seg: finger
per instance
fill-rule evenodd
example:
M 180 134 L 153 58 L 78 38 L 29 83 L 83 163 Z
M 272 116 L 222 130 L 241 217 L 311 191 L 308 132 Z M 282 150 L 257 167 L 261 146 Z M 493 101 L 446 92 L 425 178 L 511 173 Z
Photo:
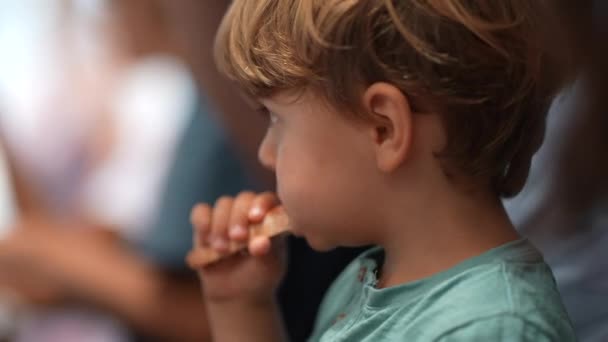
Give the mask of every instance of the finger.
M 228 226 L 233 205 L 234 200 L 229 197 L 222 197 L 217 201 L 213 211 L 213 218 L 211 224 L 211 233 L 210 240 L 212 248 L 221 253 L 225 253 L 229 251 L 228 230 Z
M 248 213 L 253 201 L 256 196 L 253 192 L 243 192 L 235 199 L 230 219 L 229 228 L 229 237 L 233 240 L 242 242 L 247 240 L 249 236 L 248 229 L 249 222 Z
M 259 195 L 254 199 L 251 207 L 248 214 L 250 221 L 254 222 L 258 222 L 262 221 L 267 212 L 278 205 L 279 203 L 277 196 L 271 192 L 266 192 Z
M 212 219 L 212 211 L 208 204 L 197 204 L 192 210 L 190 220 L 193 226 L 193 245 L 195 248 L 199 246 L 208 246 L 208 239 L 211 228 L 210 224 Z
M 249 243 L 248 248 L 249 252 L 252 256 L 257 257 L 263 256 L 269 253 L 271 249 L 271 242 L 269 238 L 264 236 L 259 236 L 251 239 Z

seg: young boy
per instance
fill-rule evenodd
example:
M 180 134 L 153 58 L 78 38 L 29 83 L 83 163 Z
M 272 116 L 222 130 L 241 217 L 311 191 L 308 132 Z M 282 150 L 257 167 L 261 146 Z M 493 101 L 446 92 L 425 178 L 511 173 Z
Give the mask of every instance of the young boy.
M 576 340 L 550 270 L 537 250 L 517 234 L 505 213 L 499 197 L 517 194 L 525 181 L 532 155 L 542 140 L 545 112 L 558 84 L 553 62 L 542 40 L 551 14 L 550 1 L 381 0 L 235 0 L 224 20 L 217 39 L 217 59 L 221 69 L 262 105 L 261 110 L 270 116 L 270 126 L 258 153 L 262 163 L 276 173 L 278 195 L 245 193 L 220 199 L 213 208 L 199 204 L 192 212 L 196 247 L 207 246 L 226 254 L 230 241 L 248 241 L 248 224 L 260 221 L 269 210 L 281 203 L 290 218 L 292 233 L 303 237 L 318 251 L 341 246 L 378 245 L 355 260 L 334 283 L 322 305 L 311 341 L 566 341 Z M 249 242 L 249 255 L 238 255 L 199 270 L 215 341 L 279 341 L 285 339 L 273 294 L 285 269 L 281 242 L 258 237 Z

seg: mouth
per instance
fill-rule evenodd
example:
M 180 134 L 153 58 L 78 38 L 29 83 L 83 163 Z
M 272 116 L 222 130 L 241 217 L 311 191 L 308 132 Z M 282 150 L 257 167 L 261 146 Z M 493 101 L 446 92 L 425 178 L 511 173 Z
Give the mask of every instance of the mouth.
M 298 237 L 302 237 L 304 236 L 301 231 L 302 230 L 298 229 L 298 224 L 294 222 L 293 217 L 290 213 L 289 208 L 287 208 L 284 201 L 281 195 L 280 187 L 277 186 L 276 193 L 276 195 L 279 201 L 280 205 L 289 219 L 288 230 L 292 235 Z
M 298 237 L 301 237 L 302 235 L 299 229 L 298 230 L 298 225 L 294 222 L 293 218 L 285 208 L 283 205 L 282 208 L 288 218 L 288 222 L 287 229 L 289 232 L 291 234 Z

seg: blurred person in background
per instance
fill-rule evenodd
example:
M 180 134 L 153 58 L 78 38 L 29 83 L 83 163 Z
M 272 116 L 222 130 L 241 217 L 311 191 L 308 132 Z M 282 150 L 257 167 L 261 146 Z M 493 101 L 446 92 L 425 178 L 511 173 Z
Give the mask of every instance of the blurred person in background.
M 169 340 L 205 340 L 207 331 L 196 279 L 189 275 L 177 276 L 157 263 L 153 248 L 138 249 L 150 238 L 150 227 L 163 216 L 160 200 L 180 137 L 193 125 L 206 125 L 204 104 L 196 99 L 196 91 L 188 70 L 173 47 L 155 1 L 82 1 L 28 2 L 22 7 L 15 4 L 13 10 L 26 16 L 37 9 L 52 18 L 38 32 L 52 43 L 44 46 L 51 58 L 36 62 L 42 65 L 30 79 L 38 92 L 4 82 L 2 89 L 14 102 L 0 119 L 2 132 L 17 194 L 19 216 L 10 233 L 0 241 L 0 288 L 17 295 L 28 310 L 14 332 L 15 341 L 121 341 L 130 339 L 130 331 Z M 222 172 L 210 172 L 209 176 L 238 187 L 245 177 L 238 173 L 221 173 L 237 167 L 224 140 L 202 137 L 210 150 L 224 157 L 204 166 L 209 169 L 220 168 Z M 18 59 L 2 61 L 4 69 L 21 67 Z M 12 81 L 23 82 L 18 72 Z M 218 193 L 230 190 L 225 185 Z
M 581 341 L 590 342 L 608 341 L 608 181 L 606 177 L 608 173 L 608 104 L 606 100 L 608 96 L 608 5 L 605 1 L 564 1 L 567 16 L 563 23 L 572 26 L 579 56 L 583 63 L 583 68 L 577 81 L 554 102 L 548 116 L 547 129 L 543 145 L 533 160 L 529 179 L 521 194 L 505 203 L 506 208 L 515 225 L 542 250 L 548 263 L 552 267 L 562 297 Z

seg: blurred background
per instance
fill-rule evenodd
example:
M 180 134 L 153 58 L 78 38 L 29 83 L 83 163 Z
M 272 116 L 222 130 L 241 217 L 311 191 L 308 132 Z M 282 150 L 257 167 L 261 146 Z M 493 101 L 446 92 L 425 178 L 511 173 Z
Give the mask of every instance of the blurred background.
M 229 0 L 8 0 L 0 3 L 0 341 L 207 341 L 208 337 L 204 307 L 200 297 L 198 280 L 182 262 L 191 245 L 189 210 L 197 202 L 213 202 L 221 194 L 234 194 L 243 189 L 271 189 L 273 179 L 255 163 L 257 144 L 265 131 L 265 119 L 253 114 L 229 83 L 216 73 L 211 57 L 212 37 Z M 607 81 L 608 8 L 606 1 L 556 1 L 561 5 L 563 24 L 571 28 L 571 37 L 547 37 L 555 41 L 556 51 L 576 51 L 578 70 L 572 82 L 554 102 L 548 117 L 545 143 L 534 159 L 530 178 L 522 194 L 504 203 L 518 229 L 540 247 L 551 266 L 581 341 L 608 341 L 608 144 Z M 291 238 L 289 273 L 279 295 L 292 339 L 299 342 L 308 334 L 320 297 L 335 275 L 359 251 L 341 250 L 322 255 L 311 252 L 302 241 Z
M 181 32 L 172 26 L 191 5 L 183 2 L 178 12 L 174 11 L 170 2 L 146 0 L 26 0 L 1 2 L 0 7 L 0 143 L 2 151 L 0 178 L 0 340 L 21 341 L 70 341 L 205 340 L 207 335 L 205 316 L 196 278 L 186 270 L 183 259 L 191 244 L 189 210 L 196 201 L 214 201 L 217 196 L 251 186 L 221 128 L 212 115 L 195 82 L 187 49 L 182 49 Z

